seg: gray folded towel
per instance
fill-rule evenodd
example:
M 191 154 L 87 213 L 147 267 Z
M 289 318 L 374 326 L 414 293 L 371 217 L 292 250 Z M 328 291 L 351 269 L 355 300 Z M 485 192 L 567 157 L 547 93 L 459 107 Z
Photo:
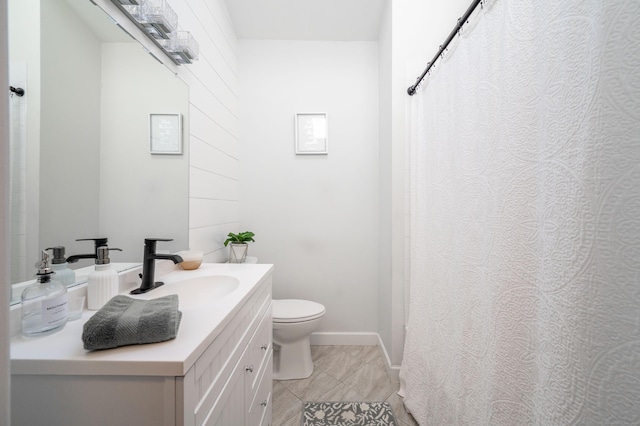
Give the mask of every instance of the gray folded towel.
M 82 338 L 84 345 L 84 349 L 91 351 L 129 345 L 154 343 L 170 340 L 176 337 L 182 314 L 178 309 L 178 295 L 171 295 L 150 300 L 134 299 L 128 296 L 118 295 L 111 299 L 84 324 Z

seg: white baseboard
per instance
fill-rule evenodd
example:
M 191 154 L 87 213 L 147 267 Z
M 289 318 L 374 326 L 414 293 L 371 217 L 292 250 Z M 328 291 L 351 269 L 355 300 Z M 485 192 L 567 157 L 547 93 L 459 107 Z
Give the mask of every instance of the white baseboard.
M 388 375 L 390 380 L 395 383 L 399 383 L 400 381 L 399 377 L 400 367 L 399 365 L 392 365 L 388 354 L 380 336 L 377 334 L 378 340 L 378 347 L 382 353 L 385 366 Z
M 377 346 L 381 352 L 387 373 L 391 381 L 395 383 L 399 383 L 399 377 L 400 365 L 392 365 L 385 347 L 378 333 L 373 333 L 361 332 L 357 333 L 343 332 L 317 332 L 310 335 L 310 345 L 317 345 L 340 346 L 356 345 L 365 346 Z
M 369 346 L 378 345 L 379 338 L 377 333 L 357 332 L 359 333 L 343 332 L 317 332 L 310 335 L 310 345 L 329 345 L 333 346 L 356 345 Z

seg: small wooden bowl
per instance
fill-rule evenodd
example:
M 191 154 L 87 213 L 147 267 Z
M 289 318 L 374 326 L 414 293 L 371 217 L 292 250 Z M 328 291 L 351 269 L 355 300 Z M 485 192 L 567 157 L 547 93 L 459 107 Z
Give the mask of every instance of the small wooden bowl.
M 193 270 L 198 269 L 202 262 L 203 258 L 203 252 L 199 251 L 193 251 L 184 251 L 176 253 L 178 255 L 182 257 L 183 261 L 179 265 L 182 269 L 187 270 Z

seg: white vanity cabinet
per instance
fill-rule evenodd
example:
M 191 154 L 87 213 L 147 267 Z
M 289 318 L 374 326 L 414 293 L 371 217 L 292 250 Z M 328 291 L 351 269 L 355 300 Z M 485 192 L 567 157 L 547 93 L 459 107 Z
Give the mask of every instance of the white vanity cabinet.
M 184 425 L 247 425 L 256 426 L 271 424 L 272 363 L 272 343 L 271 290 L 270 285 L 258 293 L 255 302 L 239 313 L 232 326 L 228 326 L 180 381 L 179 387 L 184 389 Z
M 66 357 L 53 348 L 48 356 L 37 350 L 53 343 L 64 345 L 78 338 L 82 325 L 71 322 L 57 335 L 46 336 L 34 342 L 16 336 L 12 341 L 12 424 L 17 425 L 154 425 L 271 426 L 272 377 L 271 266 L 254 275 L 255 282 L 227 313 L 218 313 L 214 331 L 208 334 L 194 326 L 213 314 L 202 316 L 185 308 L 177 339 L 169 342 L 88 353 L 77 349 L 68 350 Z M 172 370 L 183 369 L 181 374 L 166 374 Z M 200 336 L 211 337 L 204 340 Z

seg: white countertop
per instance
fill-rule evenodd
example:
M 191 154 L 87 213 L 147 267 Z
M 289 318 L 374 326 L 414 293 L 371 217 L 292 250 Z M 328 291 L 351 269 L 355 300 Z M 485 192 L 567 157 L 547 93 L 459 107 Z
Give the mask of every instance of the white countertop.
M 170 376 L 183 376 L 252 294 L 269 274 L 273 266 L 268 264 L 223 264 L 212 263 L 201 265 L 199 269 L 190 271 L 175 270 L 164 276 L 156 276 L 156 281 L 165 281 L 164 292 L 181 284 L 176 280 L 211 275 L 236 277 L 240 283 L 237 289 L 224 297 L 192 305 L 179 303 L 182 318 L 177 337 L 169 341 L 144 345 L 135 345 L 93 352 L 84 351 L 81 338 L 83 325 L 96 311 L 85 311 L 79 320 L 68 322 L 62 330 L 51 335 L 34 338 L 26 338 L 20 335 L 11 338 L 11 374 L 113 375 Z M 152 290 L 144 298 L 155 298 Z

